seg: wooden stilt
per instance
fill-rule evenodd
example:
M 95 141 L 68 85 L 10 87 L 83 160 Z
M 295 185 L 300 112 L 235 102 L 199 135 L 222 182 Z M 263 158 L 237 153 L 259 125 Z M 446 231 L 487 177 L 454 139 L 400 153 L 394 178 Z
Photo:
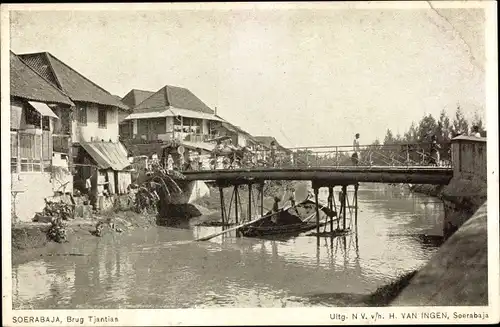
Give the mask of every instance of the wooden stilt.
M 331 212 L 333 211 L 333 187 L 329 187 L 328 189 L 329 193 L 328 200 L 328 205 Z M 333 217 L 331 217 L 330 220 L 330 230 L 333 234 Z
M 219 187 L 220 198 L 221 208 L 221 216 L 222 220 L 223 228 L 225 227 L 225 206 L 224 197 L 223 188 L 221 187 Z
M 234 187 L 234 191 L 235 197 L 234 195 L 235 201 L 235 222 L 237 226 L 239 222 L 238 202 L 239 195 L 238 192 L 238 185 L 235 185 Z M 236 235 L 238 238 L 240 234 L 238 230 L 236 231 Z
M 248 214 L 248 220 L 252 220 L 252 184 L 248 184 L 248 211 L 247 216 Z
M 359 184 L 356 183 L 354 186 L 354 193 L 355 211 L 355 225 L 357 228 L 358 216 L 358 192 Z
M 264 181 L 260 186 L 260 214 L 262 218 L 264 215 L 264 192 L 263 194 L 264 186 Z
M 343 215 L 342 220 L 343 230 L 347 229 L 346 228 L 346 206 L 347 190 L 347 186 L 343 184 L 342 189 L 343 194 L 342 199 Z
M 319 218 L 320 220 L 319 213 L 319 202 L 318 198 L 319 188 L 314 188 L 315 201 L 316 219 L 317 228 L 316 226 L 317 234 L 318 238 L 319 237 L 320 231 L 320 223 Z

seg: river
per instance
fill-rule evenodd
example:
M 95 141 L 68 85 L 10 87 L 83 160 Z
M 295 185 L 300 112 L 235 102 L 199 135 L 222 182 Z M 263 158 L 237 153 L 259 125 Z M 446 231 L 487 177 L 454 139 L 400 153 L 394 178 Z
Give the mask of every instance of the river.
M 441 235 L 444 211 L 439 200 L 410 192 L 399 187 L 370 184 L 359 187 L 358 233 L 343 237 L 318 239 L 304 235 L 288 240 L 268 240 L 222 236 L 206 242 L 190 242 L 194 239 L 218 231 L 218 227 L 171 228 L 163 227 L 135 230 L 127 234 L 113 234 L 76 244 L 62 244 L 57 250 L 59 254 L 77 253 L 81 256 L 54 255 L 41 257 L 13 266 L 13 309 L 98 308 L 198 308 L 221 307 L 284 307 L 321 305 L 340 306 L 354 306 L 360 295 L 371 293 L 379 287 L 391 282 L 403 274 L 422 267 L 438 249 L 437 245 L 425 241 L 420 235 Z M 327 190 L 323 189 L 320 198 L 326 200 Z

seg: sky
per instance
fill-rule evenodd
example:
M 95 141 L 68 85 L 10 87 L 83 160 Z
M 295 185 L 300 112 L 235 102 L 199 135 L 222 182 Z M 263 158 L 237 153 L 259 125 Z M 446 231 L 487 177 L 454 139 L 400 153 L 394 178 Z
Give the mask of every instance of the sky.
M 273 10 L 263 9 L 203 10 L 25 11 L 11 11 L 11 50 L 18 54 L 48 51 L 111 93 L 124 97 L 132 88 L 155 91 L 166 85 L 174 85 L 188 88 L 211 108 L 217 107 L 218 114 L 254 135 L 272 135 L 285 146 L 340 145 L 352 143 L 353 135 L 359 131 L 363 144 L 383 138 L 387 129 L 403 134 L 412 122 L 420 120 L 426 113 L 437 117 L 443 108 L 452 116 L 459 102 L 469 119 L 476 112 L 485 117 L 485 78 L 484 11 L 480 9 L 429 9 L 301 9 Z

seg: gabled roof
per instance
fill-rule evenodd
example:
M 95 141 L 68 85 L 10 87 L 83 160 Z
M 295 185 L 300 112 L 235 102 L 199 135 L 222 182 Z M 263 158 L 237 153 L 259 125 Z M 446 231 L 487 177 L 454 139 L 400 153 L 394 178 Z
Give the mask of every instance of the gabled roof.
M 29 65 L 41 75 L 59 88 L 74 101 L 87 102 L 117 107 L 123 109 L 129 108 L 107 91 L 90 80 L 48 52 L 40 52 L 42 53 L 24 54 L 20 55 L 21 59 Z
M 10 95 L 26 99 L 31 100 L 49 103 L 54 103 L 65 104 L 70 106 L 74 105 L 70 98 L 68 97 L 55 86 L 45 79 L 39 74 L 24 62 L 15 54 L 11 50 L 10 55 Z
M 139 104 L 154 94 L 155 94 L 155 92 L 143 90 L 133 89 L 127 93 L 121 100 L 121 101 L 129 107 L 132 108 L 136 107 Z
M 211 109 L 190 91 L 185 88 L 167 85 L 134 107 L 134 112 L 139 111 L 158 111 L 158 109 L 162 109 L 168 107 L 173 107 L 187 110 L 196 111 L 213 115 L 214 111 Z

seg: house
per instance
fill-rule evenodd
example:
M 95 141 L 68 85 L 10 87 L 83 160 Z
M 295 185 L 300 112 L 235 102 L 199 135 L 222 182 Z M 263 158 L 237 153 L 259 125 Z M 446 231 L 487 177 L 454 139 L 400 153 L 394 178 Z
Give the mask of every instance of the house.
M 175 141 L 187 148 L 202 150 L 208 152 L 213 150 L 214 144 L 207 142 L 210 138 L 214 137 L 216 132 L 215 127 L 217 123 L 223 121 L 215 112 L 204 103 L 189 90 L 181 87 L 166 85 L 135 106 L 132 113 L 123 120 L 132 122 L 132 135 L 122 135 L 122 138 L 143 143 Z
M 119 129 L 118 124 L 120 111 L 130 109 L 125 104 L 107 91 L 84 76 L 71 67 L 48 52 L 19 55 L 21 59 L 47 81 L 56 87 L 75 104 L 69 108 L 56 108 L 55 114 L 60 118 L 54 126 L 54 144 L 56 139 L 61 139 L 70 141 L 57 141 L 60 150 L 70 154 L 72 162 L 75 188 L 83 192 L 89 191 L 86 187 L 86 182 L 90 179 L 92 184 L 90 193 L 96 202 L 98 197 L 104 193 L 112 194 L 125 192 L 124 187 L 130 179 L 130 173 L 127 173 L 128 162 L 126 150 L 119 141 Z M 71 144 L 71 148 L 65 147 L 66 144 Z
M 35 213 L 42 211 L 45 205 L 44 199 L 51 196 L 56 192 L 62 192 L 72 188 L 72 180 L 68 165 L 68 158 L 54 152 L 53 134 L 56 126 L 60 120 L 54 111 L 66 111 L 75 105 L 70 98 L 54 85 L 42 77 L 15 54 L 10 51 L 10 113 L 11 175 L 13 219 L 30 220 L 34 217 Z

